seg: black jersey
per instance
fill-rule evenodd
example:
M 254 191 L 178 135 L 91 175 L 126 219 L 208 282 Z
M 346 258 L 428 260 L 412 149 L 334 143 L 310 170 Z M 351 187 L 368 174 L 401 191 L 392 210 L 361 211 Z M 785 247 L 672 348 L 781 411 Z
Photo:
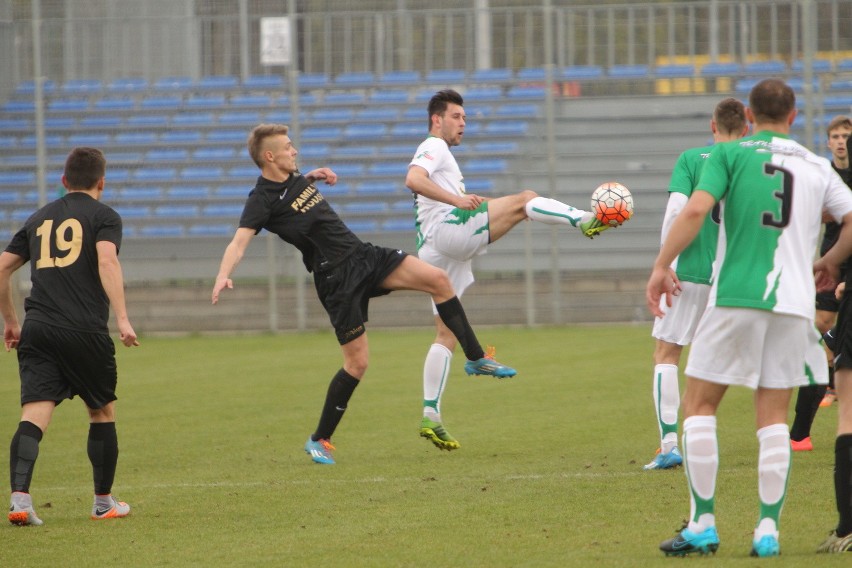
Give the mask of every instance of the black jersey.
M 249 194 L 239 222 L 240 228 L 252 228 L 257 234 L 262 228 L 272 232 L 301 251 L 306 268 L 310 272 L 334 267 L 346 258 L 363 243 L 342 221 L 314 185 L 301 175 L 292 174 L 284 183 L 274 182 L 260 176 L 255 187 Z
M 83 192 L 70 192 L 61 198 L 48 204 L 34 213 L 14 236 L 5 250 L 30 261 L 32 288 L 24 303 L 26 318 L 60 327 L 89 332 L 108 332 L 109 301 L 100 279 L 96 242 L 110 241 L 120 248 L 122 232 L 121 217 L 112 209 Z
M 837 223 L 833 221 L 825 222 L 825 228 L 819 254 L 823 255 L 838 241 L 841 226 Z M 852 169 L 838 169 L 832 160 L 832 166 L 846 184 L 852 188 Z

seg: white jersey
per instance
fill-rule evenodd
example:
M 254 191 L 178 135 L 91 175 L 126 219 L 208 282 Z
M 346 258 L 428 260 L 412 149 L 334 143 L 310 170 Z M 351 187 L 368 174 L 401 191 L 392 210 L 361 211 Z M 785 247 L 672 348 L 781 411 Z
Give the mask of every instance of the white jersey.
M 440 138 L 431 136 L 420 144 L 409 166 L 420 166 L 428 172 L 430 180 L 452 195 L 461 196 L 466 193 L 462 174 L 459 167 L 446 142 Z M 434 200 L 421 195 L 416 195 L 415 203 L 417 230 L 417 244 L 418 248 L 429 238 L 434 227 L 446 217 L 447 213 L 454 209 L 452 205 Z
M 722 205 L 722 226 L 720 231 L 713 285 L 708 303 L 717 306 L 761 309 L 777 313 L 795 315 L 813 320 L 815 291 L 812 263 L 821 226 L 822 209 L 826 209 L 837 220 L 852 211 L 852 194 L 826 158 L 819 157 L 786 136 L 763 130 L 750 137 L 716 145 L 705 163 L 697 190 L 709 191 Z

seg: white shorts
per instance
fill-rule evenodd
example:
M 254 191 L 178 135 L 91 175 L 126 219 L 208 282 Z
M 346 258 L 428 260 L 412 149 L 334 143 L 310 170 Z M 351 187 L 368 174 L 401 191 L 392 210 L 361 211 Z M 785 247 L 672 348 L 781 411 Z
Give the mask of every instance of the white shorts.
M 457 297 L 461 297 L 466 289 L 474 282 L 472 267 L 472 259 L 476 256 L 485 253 L 489 240 L 487 202 L 485 202 L 475 211 L 466 211 L 454 209 L 447 214 L 443 221 L 432 229 L 425 242 L 418 251 L 419 258 L 447 272 Z M 432 302 L 433 314 L 437 315 L 437 310 Z
M 665 313 L 664 317 L 655 319 L 652 335 L 655 339 L 682 346 L 688 345 L 692 342 L 699 320 L 705 309 L 710 291 L 710 285 L 700 284 L 689 282 L 681 282 L 682 289 L 679 295 L 674 297 L 670 309 L 665 303 L 665 295 L 661 299 L 661 307 Z
M 812 327 L 812 332 L 809 336 L 805 360 L 805 377 L 807 380 L 807 384 L 812 384 L 827 385 L 829 376 L 827 353 L 821 340 L 821 336 L 816 327 Z
M 757 309 L 708 306 L 699 323 L 688 358 L 685 375 L 719 384 L 745 386 L 752 389 L 759 387 L 781 389 L 792 388 L 809 384 L 804 371 L 808 346 L 813 343 L 814 325 L 808 319 L 798 316 L 774 313 Z

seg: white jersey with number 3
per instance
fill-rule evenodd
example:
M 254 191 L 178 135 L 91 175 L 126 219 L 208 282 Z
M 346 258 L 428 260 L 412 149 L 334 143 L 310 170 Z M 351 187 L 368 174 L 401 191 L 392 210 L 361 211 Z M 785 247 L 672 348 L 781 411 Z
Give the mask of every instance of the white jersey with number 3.
M 708 304 L 716 306 L 754 308 L 813 319 L 815 289 L 812 264 L 821 225 L 821 210 L 825 209 L 838 221 L 852 210 L 852 194 L 827 159 L 818 156 L 784 135 L 763 131 L 749 137 L 716 145 L 705 163 L 697 189 L 711 193 L 722 206 L 722 219 L 713 284 Z

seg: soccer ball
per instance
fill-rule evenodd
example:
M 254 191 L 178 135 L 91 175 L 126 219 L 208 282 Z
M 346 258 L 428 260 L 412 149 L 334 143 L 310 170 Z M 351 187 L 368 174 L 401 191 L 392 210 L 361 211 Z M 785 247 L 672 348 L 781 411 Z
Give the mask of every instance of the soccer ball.
M 592 210 L 599 221 L 610 226 L 619 226 L 632 217 L 633 213 L 633 198 L 627 187 L 617 182 L 605 182 L 596 188 L 591 197 L 591 204 Z

